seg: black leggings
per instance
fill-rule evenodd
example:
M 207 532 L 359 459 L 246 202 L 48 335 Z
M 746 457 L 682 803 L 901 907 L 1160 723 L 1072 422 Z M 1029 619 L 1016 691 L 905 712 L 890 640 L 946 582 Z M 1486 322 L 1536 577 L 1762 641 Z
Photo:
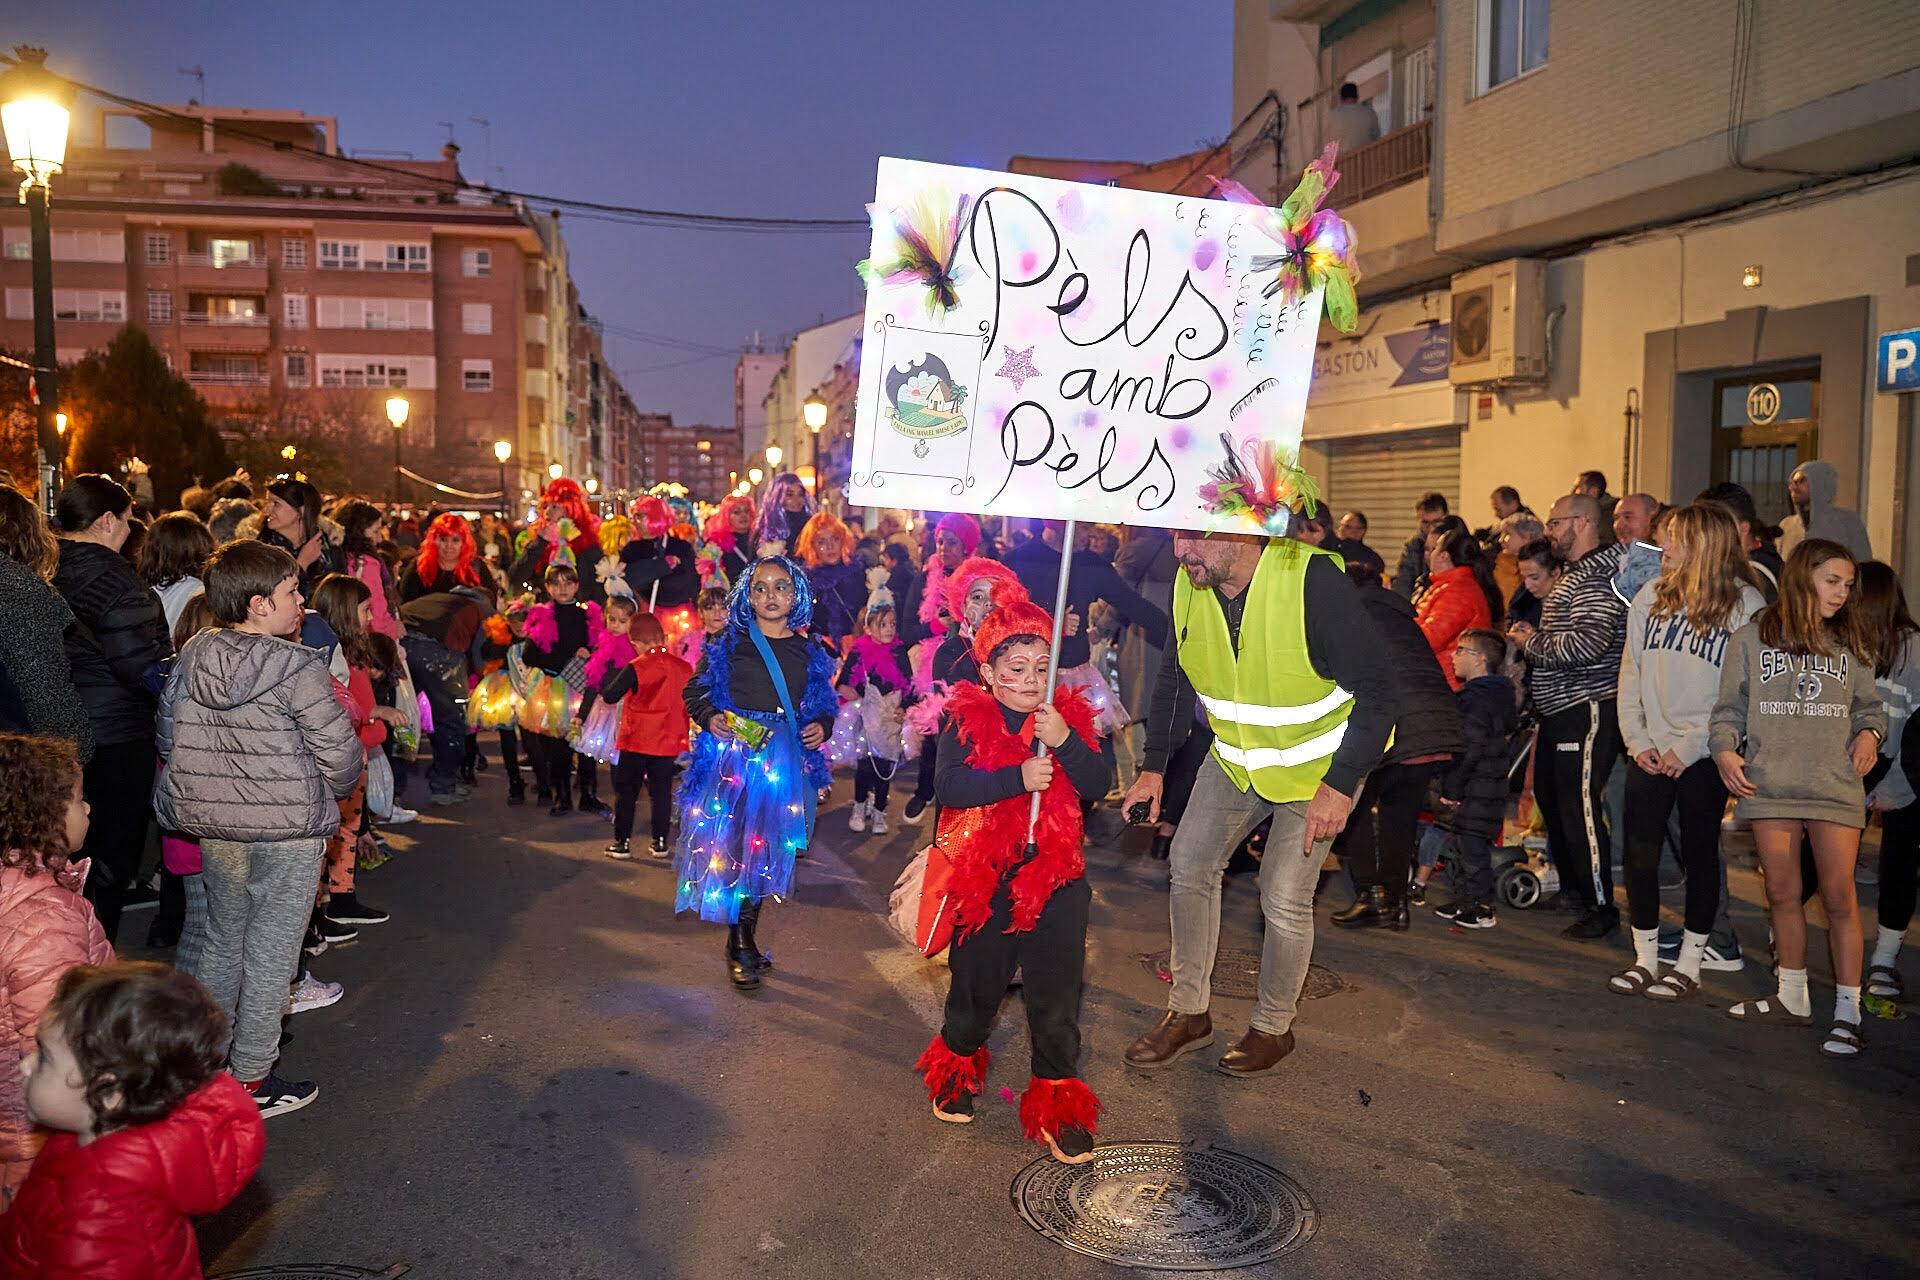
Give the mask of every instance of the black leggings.
M 1624 807 L 1626 877 L 1631 927 L 1642 930 L 1658 928 L 1660 905 L 1658 870 L 1670 813 L 1678 806 L 1680 833 L 1679 851 L 1685 878 L 1685 929 L 1698 934 L 1711 934 L 1719 904 L 1720 870 L 1720 828 L 1728 793 L 1710 756 L 1686 768 L 1678 779 L 1648 773 L 1636 763 L 1628 761 Z
M 1368 775 L 1341 836 L 1335 843 L 1357 889 L 1379 884 L 1398 894 L 1406 886 L 1417 838 L 1418 818 L 1436 763 L 1384 765 Z
M 671 821 L 675 758 L 622 751 L 612 768 L 615 797 L 614 834 L 616 840 L 627 841 L 632 835 L 638 795 L 643 783 L 650 795 L 650 834 L 658 838 L 667 835 Z
M 98 745 L 83 772 L 83 796 L 93 809 L 86 839 L 75 857 L 93 859 L 84 892 L 109 943 L 115 941 L 127 888 L 135 877 L 145 846 L 152 811 L 151 797 L 157 764 L 157 751 L 151 740 Z
M 1032 1075 L 1048 1080 L 1076 1077 L 1081 1045 L 1079 1021 L 1090 896 L 1088 883 L 1083 876 L 1058 888 L 1046 903 L 1032 931 L 1008 933 L 1012 920 L 1009 881 L 1003 878 L 993 897 L 991 918 L 980 929 L 953 943 L 949 960 L 951 980 L 941 1035 L 949 1050 L 966 1057 L 985 1045 L 995 1017 L 1017 968 L 1023 976 L 1022 996 L 1028 1020 Z
M 885 772 L 881 770 L 882 760 L 873 756 L 863 756 L 857 764 L 854 781 L 854 799 L 856 803 L 863 803 L 871 797 L 874 809 L 884 812 L 888 804 L 891 780 L 899 765 L 894 762 L 886 762 Z
M 1901 809 L 1883 813 L 1879 875 L 1878 922 L 1881 927 L 1903 931 L 1910 925 L 1916 908 L 1916 886 L 1920 871 L 1920 800 Z
M 524 781 L 521 766 L 520 741 L 518 728 L 511 726 L 498 729 L 503 768 L 509 779 L 510 788 L 514 790 L 524 790 Z

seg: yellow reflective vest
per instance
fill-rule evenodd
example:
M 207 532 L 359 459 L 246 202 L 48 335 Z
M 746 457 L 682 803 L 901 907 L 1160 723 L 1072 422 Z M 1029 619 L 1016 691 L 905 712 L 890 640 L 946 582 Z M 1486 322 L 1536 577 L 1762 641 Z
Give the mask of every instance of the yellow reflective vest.
M 1276 803 L 1305 802 L 1313 797 L 1346 731 L 1354 695 L 1315 672 L 1307 647 L 1304 602 L 1306 572 L 1313 556 L 1329 554 L 1288 538 L 1275 538 L 1262 553 L 1247 591 L 1237 656 L 1222 609 L 1212 589 L 1194 588 L 1185 572 L 1176 575 L 1173 606 L 1179 660 L 1216 734 L 1212 754 L 1236 786 Z

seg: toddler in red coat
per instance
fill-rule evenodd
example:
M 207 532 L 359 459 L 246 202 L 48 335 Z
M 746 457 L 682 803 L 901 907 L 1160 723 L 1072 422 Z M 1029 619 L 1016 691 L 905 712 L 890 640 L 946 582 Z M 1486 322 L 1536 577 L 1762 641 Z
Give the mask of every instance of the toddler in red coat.
M 26 1104 L 31 1119 L 54 1132 L 0 1225 L 0 1274 L 12 1280 L 45 1280 L 73 1276 L 111 1276 L 118 1280 L 197 1280 L 202 1274 L 191 1217 L 215 1212 L 229 1203 L 258 1169 L 264 1150 L 264 1126 L 257 1103 L 243 1086 L 222 1071 L 227 1020 L 199 982 L 163 964 L 128 963 L 68 970 L 41 1020 L 26 1070 Z
M 618 756 L 613 766 L 616 801 L 614 811 L 614 841 L 605 851 L 610 858 L 631 860 L 631 840 L 639 792 L 644 784 L 650 795 L 650 848 L 654 858 L 667 858 L 676 758 L 688 749 L 690 724 L 682 695 L 693 674 L 693 667 L 668 649 L 666 636 L 659 619 L 650 613 L 636 616 L 629 631 L 637 656 L 606 679 L 600 691 L 605 700 L 622 704 L 617 739 Z

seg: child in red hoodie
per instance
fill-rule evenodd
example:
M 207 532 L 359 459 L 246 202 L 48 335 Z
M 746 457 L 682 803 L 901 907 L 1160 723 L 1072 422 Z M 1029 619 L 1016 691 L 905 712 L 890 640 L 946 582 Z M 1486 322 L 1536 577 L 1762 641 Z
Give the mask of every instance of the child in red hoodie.
M 689 748 L 689 722 L 682 694 L 693 675 L 693 667 L 669 650 L 664 629 L 656 616 L 644 612 L 635 617 L 629 632 L 639 656 L 609 676 L 600 690 L 605 701 L 622 701 L 617 743 L 619 755 L 613 766 L 615 791 L 614 840 L 605 853 L 618 860 L 631 860 L 631 840 L 638 795 L 643 783 L 649 791 L 651 807 L 651 854 L 656 858 L 668 858 L 675 760 Z
M 27 1060 L 26 1105 L 35 1122 L 55 1131 L 0 1226 L 0 1274 L 12 1280 L 45 1280 L 84 1276 L 134 1280 L 197 1280 L 202 1274 L 191 1216 L 214 1213 L 233 1199 L 258 1168 L 264 1151 L 264 1127 L 256 1100 L 235 1080 L 221 1071 L 227 1021 L 199 982 L 167 966 L 150 962 L 79 967 L 67 972 L 39 1024 L 36 1049 Z

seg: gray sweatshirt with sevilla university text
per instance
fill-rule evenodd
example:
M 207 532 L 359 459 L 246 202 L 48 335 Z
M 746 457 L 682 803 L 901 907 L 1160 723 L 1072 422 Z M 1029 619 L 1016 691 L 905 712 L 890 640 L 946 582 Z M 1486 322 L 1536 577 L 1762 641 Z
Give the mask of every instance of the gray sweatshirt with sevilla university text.
M 1762 643 L 1758 623 L 1749 623 L 1733 634 L 1721 672 L 1720 693 L 1710 722 L 1709 747 L 1714 754 L 1734 749 L 1744 755 L 1746 775 L 1758 794 L 1738 803 L 1741 818 L 1821 820 L 1859 828 L 1864 826 L 1864 789 L 1849 759 L 1849 745 L 1862 729 L 1874 729 L 1884 742 L 1888 722 L 1871 664 L 1844 650 L 1836 656 L 1791 653 Z

